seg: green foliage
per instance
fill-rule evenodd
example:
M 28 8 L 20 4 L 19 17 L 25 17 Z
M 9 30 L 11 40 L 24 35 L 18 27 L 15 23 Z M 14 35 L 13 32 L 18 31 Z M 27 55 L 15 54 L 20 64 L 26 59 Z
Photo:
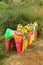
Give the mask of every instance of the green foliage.
M 42 6 L 43 6 L 43 0 L 40 0 L 40 1 L 39 5 Z
M 5 9 L 9 8 L 9 5 L 5 4 L 4 2 L 0 2 L 0 9 Z
M 2 59 L 6 58 L 4 57 L 8 58 L 10 55 L 10 53 L 7 53 L 5 47 L 5 41 L 4 43 L 0 41 L 0 65 L 4 65 L 4 63 Z
M 12 25 L 11 24 L 13 24 L 15 19 L 16 17 L 13 10 L 10 9 L 9 5 L 3 2 L 0 2 L 0 31 L 3 32 L 4 32 L 7 27 L 9 27 L 13 28 L 11 27 L 16 28 Z M 14 18 L 14 16 L 15 16 L 15 17 Z M 12 23 L 12 22 L 13 22 L 13 23 Z
M 17 23 L 22 23 L 20 24 L 26 25 L 28 23 L 32 22 L 32 23 L 37 20 L 42 21 L 43 17 L 43 12 L 40 11 L 41 7 L 37 4 L 41 3 L 39 2 L 43 0 L 38 1 L 40 0 L 36 1 L 38 0 L 33 1 L 29 0 L 26 1 L 26 0 L 18 4 L 13 4 L 15 3 L 11 4 L 8 3 L 7 5 L 5 2 L 0 2 L 0 28 L 1 32 L 5 32 L 6 28 L 8 28 L 8 27 L 13 29 L 17 29 L 16 28 Z M 36 7 L 36 5 L 37 5 L 37 6 Z M 43 7 L 42 6 L 42 8 L 43 8 Z M 37 14 L 37 15 L 36 16 L 36 14 Z M 3 26 L 2 27 L 2 25 L 3 25 Z

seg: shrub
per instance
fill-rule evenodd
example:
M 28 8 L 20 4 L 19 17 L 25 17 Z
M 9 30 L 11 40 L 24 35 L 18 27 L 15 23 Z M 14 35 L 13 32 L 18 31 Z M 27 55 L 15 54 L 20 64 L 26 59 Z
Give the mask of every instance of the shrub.
M 11 9 L 10 9 L 9 5 L 3 2 L 0 2 L 0 30 L 2 34 L 4 31 L 5 31 L 7 27 L 14 28 L 16 28 L 14 26 L 16 17 L 17 17 L 13 10 Z M 12 26 L 12 24 L 13 24 L 13 25 Z
M 40 1 L 39 5 L 42 6 L 43 6 L 43 0 L 40 0 Z
M 26 25 L 28 23 L 32 22 L 33 23 L 35 20 L 39 20 L 42 21 L 43 18 L 43 7 L 40 7 L 40 6 L 35 6 L 36 4 L 34 4 L 34 2 L 38 2 L 39 3 L 39 1 L 30 1 L 30 0 L 29 1 L 27 0 L 27 1 L 22 2 L 18 4 L 15 4 L 13 3 L 13 5 L 11 4 L 11 5 L 6 4 L 7 3 L 1 2 L 1 4 L 0 4 L 1 6 L 0 6 L 0 29 L 2 32 L 5 32 L 6 28 L 9 27 L 9 28 L 16 29 L 16 25 L 17 23 L 20 23 L 24 25 Z M 41 10 L 42 10 L 42 13 Z M 34 5 L 34 6 L 33 6 Z M 3 25 L 3 26 L 2 26 Z

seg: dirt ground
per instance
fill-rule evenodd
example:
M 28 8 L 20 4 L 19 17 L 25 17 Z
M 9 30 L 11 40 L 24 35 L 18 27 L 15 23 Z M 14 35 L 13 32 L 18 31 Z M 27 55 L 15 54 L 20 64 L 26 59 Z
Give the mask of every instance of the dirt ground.
M 9 57 L 4 59 L 4 65 L 43 65 L 43 39 L 39 39 L 35 42 L 36 43 L 31 46 L 29 46 L 27 50 L 23 52 L 20 56 L 18 55 L 16 54 L 18 53 L 14 53 Z

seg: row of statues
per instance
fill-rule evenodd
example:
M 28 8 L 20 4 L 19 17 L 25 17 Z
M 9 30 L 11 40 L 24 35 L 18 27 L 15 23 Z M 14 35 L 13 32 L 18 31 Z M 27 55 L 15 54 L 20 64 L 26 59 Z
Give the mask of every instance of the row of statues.
M 6 50 L 9 51 L 10 50 L 10 46 L 12 39 L 13 41 L 13 42 L 16 46 L 18 55 L 19 54 L 21 54 L 21 52 L 26 50 L 28 46 L 32 44 L 34 40 L 35 41 L 36 41 L 38 32 L 38 26 L 37 22 L 32 23 L 34 24 L 31 23 L 24 26 L 20 24 L 18 24 L 17 29 L 18 30 L 14 30 L 7 28 L 7 29 L 5 33 L 5 38 L 6 46 Z

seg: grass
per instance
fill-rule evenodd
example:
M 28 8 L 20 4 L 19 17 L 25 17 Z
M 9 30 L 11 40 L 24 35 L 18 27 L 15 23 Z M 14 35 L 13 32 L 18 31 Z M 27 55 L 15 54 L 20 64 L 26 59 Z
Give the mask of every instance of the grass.
M 5 44 L 2 42 L 0 42 L 0 65 L 3 65 L 3 60 L 4 58 L 9 56 L 10 55 L 6 53 L 5 48 Z

